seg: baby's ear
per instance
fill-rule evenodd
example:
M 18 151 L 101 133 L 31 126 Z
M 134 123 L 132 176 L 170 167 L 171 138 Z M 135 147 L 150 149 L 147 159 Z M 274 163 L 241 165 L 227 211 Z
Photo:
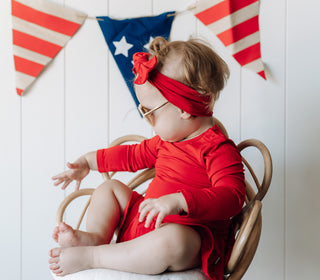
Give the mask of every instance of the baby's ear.
M 189 113 L 185 112 L 186 111 L 181 110 L 181 118 L 186 120 L 191 118 L 193 116 Z

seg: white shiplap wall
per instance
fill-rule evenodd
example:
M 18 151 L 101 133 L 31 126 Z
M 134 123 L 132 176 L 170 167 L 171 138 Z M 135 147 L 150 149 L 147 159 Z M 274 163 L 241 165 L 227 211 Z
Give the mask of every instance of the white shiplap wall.
M 9 280 L 50 279 L 47 262 L 47 251 L 55 245 L 51 238 L 57 206 L 65 194 L 52 186 L 51 176 L 63 170 L 66 162 L 75 160 L 80 154 L 106 146 L 110 141 L 121 135 L 133 133 L 151 136 L 152 131 L 139 116 L 121 75 L 108 49 L 97 23 L 88 19 L 79 31 L 39 78 L 26 95 L 20 98 L 15 93 L 11 39 L 11 1 L 3 0 L 0 4 L 0 191 L 1 198 L 0 207 L 0 271 L 1 279 Z M 320 82 L 318 77 L 320 39 L 319 34 L 320 19 L 317 14 L 320 4 L 315 0 L 300 1 L 296 0 L 262 0 L 260 18 L 262 54 L 267 67 L 267 82 L 255 74 L 241 69 L 210 31 L 188 13 L 180 14 L 174 21 L 171 39 L 187 39 L 191 35 L 207 39 L 227 62 L 231 69 L 231 77 L 215 109 L 216 116 L 222 120 L 235 142 L 248 138 L 259 138 L 269 147 L 274 161 L 274 175 L 270 191 L 264 200 L 262 237 L 255 259 L 244 279 L 270 279 L 281 280 L 316 279 L 319 274 L 320 246 L 318 235 L 320 228 L 318 199 L 320 194 L 319 183 L 320 154 L 318 145 L 320 138 L 319 122 Z M 182 10 L 193 1 L 149 0 L 55 0 L 54 2 L 75 8 L 87 13 L 91 16 L 108 15 L 118 18 L 126 18 L 156 14 L 170 10 Z M 101 180 L 100 174 L 91 174 L 83 183 L 83 187 L 97 186 Z M 73 191 L 71 186 L 66 193 Z

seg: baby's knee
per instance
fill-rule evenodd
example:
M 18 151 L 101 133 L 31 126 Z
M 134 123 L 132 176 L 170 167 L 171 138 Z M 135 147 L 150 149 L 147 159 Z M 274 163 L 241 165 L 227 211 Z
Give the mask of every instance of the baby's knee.
M 127 204 L 131 195 L 132 191 L 129 187 L 118 180 L 110 179 L 112 180 L 107 180 L 98 187 L 95 191 L 93 195 L 93 197 L 98 198 L 109 198 L 111 197 L 116 199 L 119 204 L 121 211 L 123 211 Z
M 117 188 L 122 187 L 123 183 L 118 180 L 112 179 L 110 179 L 103 182 L 103 183 L 96 188 L 95 193 L 110 192 L 110 191 L 114 192 L 116 189 Z

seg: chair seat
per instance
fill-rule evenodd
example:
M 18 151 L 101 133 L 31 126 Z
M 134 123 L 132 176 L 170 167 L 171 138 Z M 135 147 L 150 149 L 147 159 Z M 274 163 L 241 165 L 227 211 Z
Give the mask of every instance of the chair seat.
M 202 271 L 200 267 L 195 269 L 179 272 L 168 272 L 157 275 L 145 275 L 114 270 L 108 269 L 93 269 L 81 271 L 76 273 L 67 275 L 62 277 L 59 277 L 53 274 L 52 275 L 54 280 L 207 280 L 209 279 Z

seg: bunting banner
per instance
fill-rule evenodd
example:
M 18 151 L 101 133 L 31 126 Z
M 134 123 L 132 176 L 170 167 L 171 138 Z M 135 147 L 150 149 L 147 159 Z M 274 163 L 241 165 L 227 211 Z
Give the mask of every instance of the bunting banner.
M 161 36 L 168 40 L 170 34 L 172 23 L 174 19 L 175 12 L 167 12 L 157 16 L 136 18 L 130 19 L 118 20 L 105 16 L 97 18 L 99 24 L 109 49 L 112 54 L 121 73 L 137 106 L 139 105 L 134 89 L 133 84 L 134 78 L 132 56 L 135 52 L 139 52 L 148 50 L 149 45 L 156 36 Z
M 264 68 L 261 58 L 259 23 L 259 0 L 199 0 L 192 8 L 194 15 L 216 35 L 231 53 L 234 58 L 238 61 L 240 65 L 255 72 L 263 78 L 266 79 Z
M 13 49 L 14 62 L 16 73 L 16 90 L 19 96 L 32 84 L 44 68 L 58 53 L 65 45 L 80 27 L 88 16 L 85 14 L 47 1 L 39 0 L 12 0 Z

